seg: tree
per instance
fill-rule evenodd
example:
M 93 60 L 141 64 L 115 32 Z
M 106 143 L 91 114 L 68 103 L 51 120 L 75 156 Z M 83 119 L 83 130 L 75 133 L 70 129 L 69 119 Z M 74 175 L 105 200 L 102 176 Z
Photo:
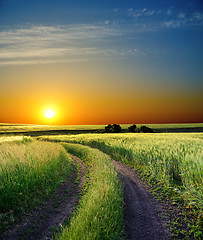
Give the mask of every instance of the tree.
M 122 132 L 121 131 L 121 129 L 120 125 L 116 124 L 113 124 L 113 132 L 118 133 Z
M 105 127 L 105 132 L 110 133 L 112 132 L 112 126 L 113 125 L 109 124 Z
M 141 132 L 146 133 L 153 133 L 154 132 L 153 129 L 150 128 L 145 126 L 141 126 L 140 129 Z
M 137 132 L 138 129 L 136 125 L 135 124 L 131 126 L 128 128 L 128 131 L 133 133 Z
M 105 132 L 108 133 L 120 133 L 121 132 L 121 128 L 120 125 L 116 124 L 110 125 L 112 124 L 108 124 L 105 128 Z

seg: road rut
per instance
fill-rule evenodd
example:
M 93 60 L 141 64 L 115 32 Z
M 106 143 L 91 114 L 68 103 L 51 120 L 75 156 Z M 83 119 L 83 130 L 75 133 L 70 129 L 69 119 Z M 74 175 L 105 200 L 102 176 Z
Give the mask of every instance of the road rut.
M 124 209 L 124 213 L 126 229 L 126 240 L 166 240 L 170 239 L 168 230 L 163 226 L 164 224 L 158 215 L 159 212 L 161 211 L 153 200 L 151 195 L 144 186 L 142 182 L 134 172 L 132 169 L 114 160 L 113 161 L 115 166 L 120 175 L 124 185 L 124 203 L 125 201 Z
M 64 184 L 59 187 L 56 192 L 50 199 L 40 206 L 30 214 L 27 216 L 19 223 L 13 228 L 7 231 L 1 239 L 6 240 L 19 240 L 23 239 L 36 240 L 45 240 L 52 239 L 53 231 L 59 227 L 62 226 L 65 221 L 74 209 L 79 202 L 78 195 L 81 191 L 81 188 L 86 178 L 85 175 L 85 168 L 84 162 L 77 157 L 76 156 L 72 156 L 73 161 L 80 163 L 80 175 L 81 177 L 79 181 L 79 186 L 73 183 L 73 179 L 77 179 L 77 174 L 75 170 L 72 175 L 68 177 Z

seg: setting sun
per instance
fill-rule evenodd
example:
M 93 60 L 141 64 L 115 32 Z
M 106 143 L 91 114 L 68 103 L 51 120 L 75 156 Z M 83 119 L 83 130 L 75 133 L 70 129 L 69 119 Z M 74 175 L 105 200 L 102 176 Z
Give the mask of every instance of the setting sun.
M 44 112 L 44 116 L 49 119 L 52 119 L 55 115 L 55 111 L 51 109 L 49 109 Z

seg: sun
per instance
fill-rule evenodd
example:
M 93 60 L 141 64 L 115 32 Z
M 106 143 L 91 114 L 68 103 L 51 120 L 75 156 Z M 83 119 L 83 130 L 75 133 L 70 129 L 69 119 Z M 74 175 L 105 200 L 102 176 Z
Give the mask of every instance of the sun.
M 51 119 L 55 117 L 55 111 L 51 109 L 47 109 L 44 113 L 44 116 L 49 119 Z

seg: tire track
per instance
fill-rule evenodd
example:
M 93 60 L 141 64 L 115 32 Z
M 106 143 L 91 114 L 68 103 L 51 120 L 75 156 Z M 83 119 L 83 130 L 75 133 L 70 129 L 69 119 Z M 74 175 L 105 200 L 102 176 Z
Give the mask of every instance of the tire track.
M 81 191 L 81 189 L 86 178 L 85 173 L 86 166 L 82 160 L 75 156 L 72 157 L 74 163 L 78 162 L 80 166 L 80 173 L 81 177 L 79 181 L 79 186 L 74 183 L 73 179 L 77 179 L 77 174 L 76 170 L 68 177 L 64 184 L 59 187 L 54 195 L 47 201 L 40 206 L 29 215 L 27 216 L 19 223 L 13 228 L 8 231 L 4 234 L 3 238 L 0 237 L 0 239 L 7 240 L 18 240 L 23 239 L 36 240 L 45 240 L 52 239 L 53 231 L 60 227 L 63 224 L 79 202 L 78 195 Z
M 133 171 L 132 169 L 114 160 L 113 161 L 115 166 L 120 175 L 124 185 L 124 200 L 125 204 L 124 209 L 124 213 L 126 229 L 126 240 L 166 240 L 170 239 L 168 230 L 162 225 L 164 225 L 158 215 L 158 213 L 161 211 L 157 209 L 157 205 L 153 202 L 152 198 L 138 177 Z

